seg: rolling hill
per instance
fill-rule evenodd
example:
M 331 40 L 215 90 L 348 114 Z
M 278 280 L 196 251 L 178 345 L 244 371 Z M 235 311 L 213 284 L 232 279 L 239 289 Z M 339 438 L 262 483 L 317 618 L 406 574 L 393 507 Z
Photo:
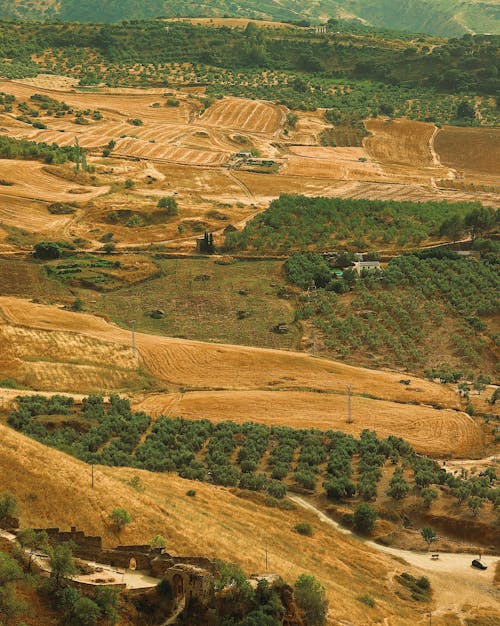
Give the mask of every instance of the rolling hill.
M 318 0 L 306 3 L 301 0 L 247 0 L 238 4 L 227 0 L 213 0 L 206 2 L 171 0 L 111 0 L 104 4 L 98 0 L 89 0 L 84 3 L 74 0 L 37 0 L 29 2 L 2 0 L 0 4 L 0 17 L 22 19 L 59 18 L 72 21 L 100 21 L 111 22 L 126 19 L 138 19 L 162 16 L 234 16 L 288 21 L 293 20 L 323 20 L 333 17 L 357 20 L 364 24 L 382 28 L 398 29 L 447 36 L 458 36 L 468 33 L 500 33 L 500 9 L 496 0 L 463 0 L 459 3 L 452 0 L 407 0 L 397 4 L 392 0 Z

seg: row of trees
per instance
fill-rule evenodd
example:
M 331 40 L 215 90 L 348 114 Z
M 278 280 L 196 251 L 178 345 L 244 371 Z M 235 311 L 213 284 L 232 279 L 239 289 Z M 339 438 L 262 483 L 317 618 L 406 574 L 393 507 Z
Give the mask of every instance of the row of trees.
M 416 455 L 409 444 L 399 438 L 391 436 L 381 440 L 372 432 L 364 429 L 359 439 L 338 431 L 298 430 L 287 427 L 269 427 L 251 422 L 242 424 L 229 421 L 214 424 L 207 420 L 187 420 L 162 417 L 156 420 L 144 442 L 140 443 L 150 424 L 150 418 L 142 413 L 132 413 L 128 400 L 112 395 L 108 407 L 99 396 L 90 396 L 84 400 L 81 414 L 76 413 L 72 421 L 82 420 L 88 424 L 82 429 L 83 424 L 53 429 L 35 418 L 40 415 L 71 414 L 71 401 L 63 397 L 24 396 L 19 398 L 17 410 L 12 412 L 8 420 L 10 425 L 45 444 L 64 450 L 89 463 L 136 467 L 162 472 L 175 471 L 185 478 L 210 481 L 216 484 L 266 492 L 274 498 L 284 498 L 289 483 L 311 490 L 316 490 L 319 477 L 329 498 L 336 500 L 350 499 L 356 494 L 368 502 L 376 499 L 383 467 L 389 464 L 395 468 L 387 494 L 397 500 L 403 499 L 415 488 L 428 508 L 438 495 L 432 485 L 448 485 L 451 495 L 458 496 L 466 491 L 463 501 L 476 496 L 497 506 L 500 502 L 500 490 L 495 486 L 496 476 L 490 472 L 485 476 L 468 480 L 448 474 L 433 461 Z M 403 468 L 409 465 L 414 470 L 413 482 Z

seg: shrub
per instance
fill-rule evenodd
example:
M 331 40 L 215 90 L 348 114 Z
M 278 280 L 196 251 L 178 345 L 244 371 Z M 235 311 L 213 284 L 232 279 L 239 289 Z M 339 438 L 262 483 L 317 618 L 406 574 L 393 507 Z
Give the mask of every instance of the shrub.
M 122 508 L 115 508 L 109 515 L 108 517 L 116 529 L 120 530 L 132 521 L 132 518 L 128 511 Z
M 186 493 L 187 496 L 191 497 L 195 497 L 196 495 L 196 491 L 192 489 L 191 489 L 186 492 Z
M 0 522 L 8 518 L 15 517 L 18 513 L 18 506 L 16 498 L 10 493 L 5 493 L 0 496 Z
M 299 523 L 294 526 L 294 531 L 301 535 L 309 537 L 313 535 L 313 529 L 310 523 Z
M 161 535 L 155 535 L 150 541 L 150 545 L 152 549 L 163 548 L 167 547 L 166 546 L 166 542 L 165 538 Z
M 46 260 L 57 259 L 62 256 L 62 249 L 59 243 L 53 242 L 41 242 L 34 245 L 34 257 L 38 259 Z
M 168 216 L 174 216 L 179 214 L 179 207 L 177 201 L 174 197 L 168 196 L 170 197 L 163 197 L 158 201 L 157 206 L 158 208 L 163 209 Z
M 326 596 L 325 589 L 317 579 L 313 576 L 301 573 L 294 585 L 294 589 L 296 601 L 299 607 L 303 612 L 308 626 L 325 626 L 328 609 L 328 603 Z
M 369 593 L 362 595 L 357 598 L 359 601 L 372 608 L 376 605 L 375 600 Z
M 376 511 L 369 505 L 364 502 L 356 507 L 354 514 L 354 527 L 358 532 L 365 533 L 369 533 L 373 530 L 375 523 L 378 516 Z

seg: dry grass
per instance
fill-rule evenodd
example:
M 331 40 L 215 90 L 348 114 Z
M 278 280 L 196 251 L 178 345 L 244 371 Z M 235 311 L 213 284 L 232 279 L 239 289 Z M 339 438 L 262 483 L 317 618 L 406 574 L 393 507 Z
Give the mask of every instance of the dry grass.
M 433 403 L 456 408 L 456 394 L 448 387 L 413 378 L 410 386 L 402 385 L 398 373 L 358 368 L 300 353 L 240 346 L 205 343 L 137 333 L 136 340 L 142 366 L 158 382 L 180 389 L 207 391 L 201 394 L 190 393 L 171 406 L 172 397 L 153 397 L 142 407 L 157 413 L 165 410 L 165 399 L 170 413 L 178 411 L 188 417 L 202 417 L 261 420 L 297 426 L 343 427 L 345 411 L 345 391 L 348 383 L 359 396 L 354 399 L 355 423 L 347 429 L 357 432 L 363 427 L 372 427 L 382 434 L 393 433 L 408 439 L 420 450 L 437 455 L 473 456 L 482 454 L 482 438 L 480 428 L 466 414 L 415 405 Z M 14 298 L 2 297 L 0 305 L 8 324 L 2 327 L 7 348 L 4 367 L 23 367 L 23 358 L 47 353 L 48 365 L 38 368 L 29 364 L 38 388 L 43 388 L 42 383 L 67 391 L 82 391 L 82 387 L 75 387 L 73 368 L 64 368 L 68 360 L 88 355 L 85 365 L 77 364 L 80 384 L 92 385 L 101 376 L 108 385 L 123 386 L 125 379 L 115 380 L 102 369 L 113 367 L 114 376 L 135 376 L 126 346 L 130 341 L 130 333 L 88 314 L 79 314 Z M 311 392 L 338 392 L 334 395 Z M 370 396 L 376 390 L 377 397 Z
M 365 608 L 354 599 L 361 593 L 369 592 L 377 598 L 377 606 L 369 619 L 377 620 L 389 616 L 396 619 L 395 624 L 413 624 L 416 617 L 415 608 L 395 595 L 389 580 L 391 569 L 403 569 L 383 556 L 317 522 L 316 518 L 303 511 L 282 512 L 237 497 L 225 489 L 188 481 L 169 475 L 160 476 L 141 471 L 97 467 L 95 487 L 91 490 L 89 466 L 40 445 L 0 426 L 1 465 L 3 482 L 21 503 L 21 521 L 24 526 L 59 526 L 66 528 L 75 525 L 89 533 L 104 536 L 106 544 L 146 542 L 157 533 L 166 537 L 168 549 L 176 553 L 209 556 L 238 562 L 247 572 L 264 571 L 264 543 L 269 542 L 270 569 L 293 581 L 301 571 L 314 574 L 326 585 L 331 605 L 331 623 L 362 624 Z M 109 527 L 107 516 L 114 507 L 124 507 L 132 515 L 133 521 L 118 537 Z M 300 521 L 309 521 L 316 530 L 313 538 L 304 539 L 293 531 L 293 526 Z M 145 488 L 145 493 L 139 493 L 122 482 L 138 474 Z M 195 488 L 196 498 L 186 497 L 186 491 Z
M 234 392 L 196 392 L 174 395 L 168 394 L 152 395 L 138 405 L 139 409 L 153 415 L 181 416 L 190 419 L 207 418 L 214 422 L 228 420 L 241 422 L 254 421 L 270 425 L 286 425 L 295 428 L 317 428 L 321 430 L 340 430 L 357 435 L 365 428 L 376 431 L 380 437 L 395 435 L 405 438 L 418 452 L 438 456 L 456 456 L 481 454 L 483 443 L 481 431 L 470 417 L 463 413 L 447 410 L 439 410 L 419 406 L 402 408 L 402 404 L 359 397 L 352 397 L 353 424 L 346 423 L 347 403 L 345 396 L 334 394 L 322 394 L 301 392 L 240 391 Z M 450 438 L 451 431 L 455 434 Z
M 465 177 L 467 181 L 471 181 L 477 184 L 498 185 L 498 169 L 500 161 L 500 129 L 445 127 L 437 133 L 434 143 L 435 148 L 443 165 L 453 169 Z
M 5 487 L 16 496 L 21 506 L 22 526 L 58 526 L 67 529 L 74 524 L 89 534 L 103 535 L 106 545 L 148 542 L 156 533 L 166 536 L 168 550 L 178 554 L 196 554 L 238 562 L 248 573 L 264 571 L 265 542 L 269 547 L 269 568 L 291 582 L 302 572 L 313 574 L 325 584 L 330 604 L 329 624 L 351 626 L 382 623 L 398 626 L 417 624 L 424 608 L 418 604 L 404 599 L 393 582 L 394 574 L 409 571 L 416 575 L 430 575 L 434 593 L 435 608 L 439 613 L 465 610 L 469 616 L 475 614 L 470 605 L 482 606 L 481 615 L 495 615 L 496 600 L 489 587 L 471 575 L 465 580 L 450 573 L 445 577 L 423 570 L 380 553 L 320 522 L 316 516 L 301 509 L 286 512 L 268 508 L 251 499 L 242 499 L 229 490 L 207 484 L 190 482 L 171 475 L 160 475 L 132 469 L 98 467 L 95 471 L 95 488 L 90 487 L 90 467 L 59 452 L 45 447 L 0 425 L 0 469 Z M 109 526 L 107 516 L 114 507 L 123 507 L 131 513 L 133 521 L 118 537 Z M 292 530 L 298 522 L 309 522 L 315 531 L 313 537 L 303 538 Z M 370 593 L 376 599 L 376 607 L 368 610 L 356 597 Z M 145 490 L 139 493 L 127 484 L 133 476 L 139 476 Z M 185 495 L 190 488 L 197 492 L 194 498 Z M 438 624 L 454 623 L 436 617 Z

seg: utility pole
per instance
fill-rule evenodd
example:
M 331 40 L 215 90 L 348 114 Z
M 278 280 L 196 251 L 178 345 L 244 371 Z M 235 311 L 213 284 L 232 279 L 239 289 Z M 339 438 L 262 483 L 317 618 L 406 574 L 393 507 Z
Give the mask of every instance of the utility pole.
M 350 383 L 347 387 L 347 392 L 348 408 L 348 412 L 347 423 L 350 424 L 352 423 L 351 406 L 351 387 Z
M 92 462 L 91 467 L 91 487 L 94 488 L 94 465 Z
M 135 320 L 131 320 L 130 322 L 132 329 L 131 328 L 132 336 L 132 354 L 135 358 L 136 355 L 136 351 L 135 334 Z

